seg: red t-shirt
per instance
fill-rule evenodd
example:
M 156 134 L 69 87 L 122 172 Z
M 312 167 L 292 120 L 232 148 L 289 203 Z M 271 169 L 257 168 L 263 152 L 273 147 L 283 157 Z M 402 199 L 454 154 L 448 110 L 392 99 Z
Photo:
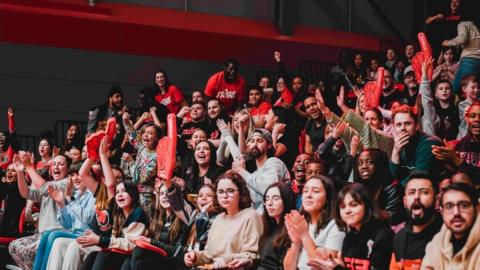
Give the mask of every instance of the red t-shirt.
M 280 98 L 276 101 L 274 106 L 280 106 L 282 102 L 283 103 L 292 104 L 294 97 L 292 93 L 289 89 L 285 87 L 281 94 Z
M 242 76 L 238 75 L 234 82 L 230 83 L 226 82 L 224 78 L 224 72 L 220 71 L 210 77 L 207 83 L 204 91 L 206 96 L 215 98 L 219 100 L 224 106 L 227 113 L 232 113 L 236 104 L 242 102 L 244 97 L 245 91 L 245 81 Z
M 265 101 L 262 101 L 259 105 L 258 107 L 253 107 L 250 109 L 250 113 L 252 117 L 258 115 L 264 115 L 268 114 L 269 111 L 272 107 L 270 103 Z
M 175 86 L 174 85 L 170 85 L 164 95 L 163 95 L 159 92 L 155 97 L 156 101 L 164 105 L 169 109 L 170 113 L 174 113 L 177 114 L 180 109 L 180 103 L 184 98 L 184 96 L 181 90 Z

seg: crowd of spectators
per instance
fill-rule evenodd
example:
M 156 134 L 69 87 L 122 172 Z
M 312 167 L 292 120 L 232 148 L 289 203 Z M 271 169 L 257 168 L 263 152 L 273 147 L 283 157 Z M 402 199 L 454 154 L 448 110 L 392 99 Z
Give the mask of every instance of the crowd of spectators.
M 180 88 L 170 81 L 165 70 L 154 71 L 152 84 L 138 91 L 138 105 L 130 107 L 124 104 L 122 88 L 115 86 L 108 92 L 106 102 L 90 109 L 85 133 L 75 124 L 69 126 L 64 145 L 54 145 L 51 137 L 41 138 L 37 154 L 20 150 L 15 133 L 15 112 L 8 109 L 8 129 L 0 134 L 0 165 L 2 172 L 0 195 L 3 205 L 0 227 L 0 237 L 15 237 L 8 245 L 12 269 L 156 269 L 358 269 L 480 269 L 480 224 L 478 187 L 480 183 L 480 27 L 473 21 L 457 15 L 459 0 L 452 0 L 450 14 L 439 14 L 428 18 L 426 23 L 455 22 L 456 31 L 438 41 L 439 36 L 432 37 L 433 57 L 422 57 L 419 68 L 414 65 L 416 54 L 422 51 L 414 42 L 405 44 L 404 51 L 386 50 L 384 59 L 367 57 L 361 53 L 339 55 L 339 62 L 324 81 L 305 86 L 303 78 L 286 71 L 281 52 L 275 51 L 271 60 L 278 65 L 278 78 L 263 77 L 253 84 L 242 77 L 239 63 L 234 59 L 225 59 L 223 69 L 208 78 L 204 90 L 194 91 L 189 102 Z M 176 126 L 176 150 L 175 169 L 172 177 L 160 178 L 159 160 L 167 151 L 156 145 Z M 372 101 L 371 86 L 378 83 L 378 104 Z M 19 223 L 29 224 L 30 230 L 19 231 Z

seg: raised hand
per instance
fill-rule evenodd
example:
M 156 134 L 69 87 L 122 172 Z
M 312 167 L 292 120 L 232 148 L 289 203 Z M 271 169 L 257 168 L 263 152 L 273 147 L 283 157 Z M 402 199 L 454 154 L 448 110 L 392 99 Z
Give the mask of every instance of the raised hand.
M 187 253 L 186 253 L 184 257 L 184 262 L 187 267 L 192 267 L 194 264 L 196 260 L 196 255 L 195 251 L 191 251 Z
M 352 156 L 356 156 L 360 144 L 360 140 L 359 136 L 355 135 L 354 135 L 351 140 L 350 147 L 350 155 Z
M 62 209 L 65 204 L 65 196 L 63 190 L 56 188 L 52 186 L 48 186 L 48 191 L 49 195 Z

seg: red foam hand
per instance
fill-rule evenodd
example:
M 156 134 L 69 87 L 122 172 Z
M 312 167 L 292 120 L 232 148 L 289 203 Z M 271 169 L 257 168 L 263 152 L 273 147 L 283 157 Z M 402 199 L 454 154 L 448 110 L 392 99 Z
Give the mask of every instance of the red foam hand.
M 105 135 L 106 135 L 104 131 L 97 131 L 96 133 L 92 134 L 86 139 L 85 143 L 87 146 L 87 157 L 95 161 L 99 159 L 99 155 L 98 151 L 100 144 L 101 141 Z
M 11 133 L 15 131 L 14 115 L 12 114 L 8 114 L 8 128 L 10 133 L 11 131 Z
M 112 117 L 108 119 L 106 128 L 106 132 L 107 140 L 108 144 L 111 144 L 116 133 L 116 118 Z
M 432 57 L 432 50 L 425 33 L 421 32 L 417 35 L 420 44 L 421 50 L 425 59 Z
M 152 251 L 157 253 L 163 256 L 168 256 L 168 253 L 163 249 L 148 243 L 144 241 L 138 241 L 140 240 L 136 241 L 135 242 L 135 243 L 138 247 Z
M 365 85 L 363 89 L 365 97 L 365 104 L 367 108 L 378 107 L 380 103 L 380 98 L 383 90 L 384 78 L 384 73 L 385 71 L 383 67 L 379 67 L 377 71 L 377 77 L 375 82 L 370 82 Z
M 166 136 L 159 140 L 156 150 L 157 154 L 157 176 L 163 179 L 171 179 L 175 166 L 175 153 L 177 142 L 177 133 L 176 118 L 175 114 L 169 114 L 167 117 L 167 136 Z
M 412 69 L 414 70 L 416 77 L 417 81 L 420 82 L 422 77 L 422 63 L 427 59 L 431 58 L 432 56 L 432 50 L 430 45 L 426 36 L 422 31 L 418 35 L 418 39 L 420 44 L 421 50 L 421 52 L 417 52 L 417 53 L 412 59 Z M 431 82 L 433 75 L 433 65 L 430 65 L 427 70 L 427 76 Z

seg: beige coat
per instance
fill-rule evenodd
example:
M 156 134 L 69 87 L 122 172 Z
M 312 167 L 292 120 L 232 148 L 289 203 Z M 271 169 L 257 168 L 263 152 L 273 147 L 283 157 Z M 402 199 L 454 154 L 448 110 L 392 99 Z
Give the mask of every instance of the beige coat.
M 434 269 L 435 270 L 480 270 L 480 216 L 479 214 L 470 232 L 469 236 L 465 245 L 457 254 L 453 255 L 453 247 L 451 241 L 452 233 L 444 224 L 440 232 L 435 235 L 432 241 L 427 244 L 425 256 L 423 259 L 421 269 L 426 270 Z

